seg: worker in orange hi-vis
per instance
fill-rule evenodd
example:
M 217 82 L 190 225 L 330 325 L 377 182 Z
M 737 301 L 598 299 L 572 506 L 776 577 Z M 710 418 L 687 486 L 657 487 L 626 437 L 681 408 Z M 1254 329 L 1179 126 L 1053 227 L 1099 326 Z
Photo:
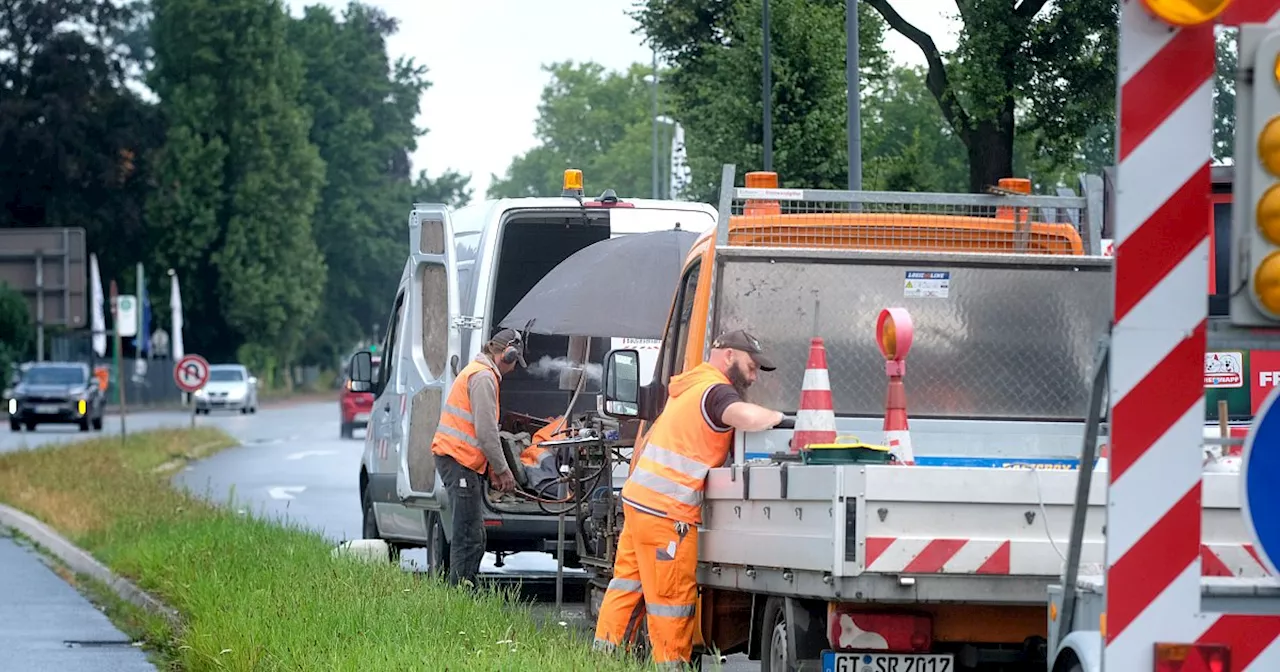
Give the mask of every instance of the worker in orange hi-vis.
M 765 356 L 758 340 L 743 330 L 726 333 L 713 342 L 708 361 L 670 379 L 667 405 L 650 430 L 641 453 L 620 493 L 624 504 L 624 519 L 612 578 L 605 594 L 597 624 L 594 649 L 609 652 L 634 638 L 628 627 L 638 609 L 645 609 L 653 661 L 662 669 L 682 669 L 691 662 L 697 594 L 696 573 L 698 554 L 696 526 L 702 523 L 701 507 L 707 472 L 726 463 L 732 444 L 733 430 L 762 431 L 783 422 L 783 413 L 745 401 L 747 388 L 755 381 L 758 371 L 775 371 L 775 365 Z

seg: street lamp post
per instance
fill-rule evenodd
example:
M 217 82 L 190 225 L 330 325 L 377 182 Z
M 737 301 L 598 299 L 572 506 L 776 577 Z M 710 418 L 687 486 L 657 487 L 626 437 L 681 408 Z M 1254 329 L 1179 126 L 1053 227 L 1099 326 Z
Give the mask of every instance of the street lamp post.
M 773 171 L 772 105 L 771 64 L 771 38 L 770 5 L 769 0 L 763 0 L 762 13 L 762 37 L 763 41 L 762 90 L 764 171 Z
M 659 175 L 658 113 L 658 53 L 655 45 L 652 52 L 652 132 L 652 166 L 651 170 L 652 198 L 656 200 L 660 198 Z
M 846 56 L 847 102 L 847 145 L 849 168 L 848 181 L 849 189 L 853 191 L 861 190 L 861 174 L 862 168 L 860 134 L 861 129 L 860 116 L 859 32 L 858 7 L 857 0 L 846 0 L 846 31 L 847 35 Z

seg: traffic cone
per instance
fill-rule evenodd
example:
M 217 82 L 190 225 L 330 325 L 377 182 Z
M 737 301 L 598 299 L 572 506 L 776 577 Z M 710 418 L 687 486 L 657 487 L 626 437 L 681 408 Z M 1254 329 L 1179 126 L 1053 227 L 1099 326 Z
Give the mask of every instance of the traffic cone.
M 896 456 L 898 463 L 905 465 L 915 465 L 906 409 L 906 397 L 903 376 L 905 369 L 904 362 L 887 362 L 886 370 L 889 375 L 884 426 L 885 439 L 891 453 Z
M 800 399 L 790 451 L 794 453 L 804 450 L 811 444 L 827 444 L 836 442 L 836 424 L 824 343 L 822 338 L 814 336 L 811 340 L 809 357 L 803 380 Z

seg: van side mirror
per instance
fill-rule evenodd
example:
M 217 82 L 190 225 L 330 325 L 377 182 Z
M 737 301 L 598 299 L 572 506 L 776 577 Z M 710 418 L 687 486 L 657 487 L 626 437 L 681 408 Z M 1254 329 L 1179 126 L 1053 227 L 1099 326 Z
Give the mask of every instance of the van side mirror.
M 352 392 L 371 392 L 373 388 L 372 371 L 372 354 L 367 351 L 359 351 L 352 355 L 349 366 L 350 374 L 350 388 Z
M 618 418 L 631 418 L 639 416 L 639 355 L 637 350 L 631 349 L 611 350 L 606 357 L 603 372 L 602 411 L 607 415 Z

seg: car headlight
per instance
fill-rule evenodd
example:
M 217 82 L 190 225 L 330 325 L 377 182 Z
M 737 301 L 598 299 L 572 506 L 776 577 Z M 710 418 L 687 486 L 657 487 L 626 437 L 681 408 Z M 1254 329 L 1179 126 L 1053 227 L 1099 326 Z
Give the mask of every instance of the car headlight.
M 10 398 L 8 401 L 8 410 L 9 414 L 17 414 L 18 402 L 16 398 Z
M 194 392 L 194 396 L 198 398 L 203 398 L 208 394 L 204 388 L 200 388 Z

